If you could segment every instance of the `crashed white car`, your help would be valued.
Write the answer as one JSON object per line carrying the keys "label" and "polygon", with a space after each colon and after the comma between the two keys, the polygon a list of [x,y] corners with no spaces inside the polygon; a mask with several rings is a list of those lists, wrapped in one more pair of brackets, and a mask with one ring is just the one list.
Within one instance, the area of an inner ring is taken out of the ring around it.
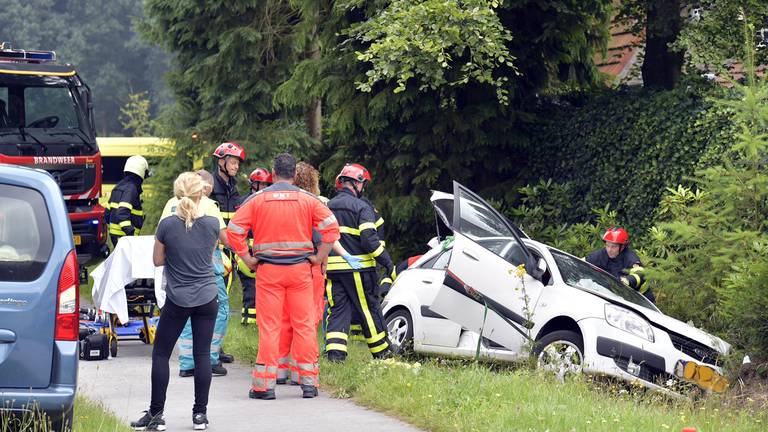
{"label": "crashed white car", "polygon": [[396,351],[412,347],[417,352],[474,357],[479,343],[481,356],[511,361],[527,359],[534,352],[540,366],[561,375],[582,373],[603,374],[641,383],[650,388],[667,391],[670,382],[690,381],[712,391],[712,382],[701,383],[696,368],[701,366],[720,379],[722,361],[731,347],[723,340],[664,314],[643,296],[597,268],[576,257],[530,239],[485,201],[459,183],[454,183],[454,195],[435,192],[431,200],[440,218],[453,230],[454,242],[432,243],[432,248],[398,277],[382,303],[392,346]]}

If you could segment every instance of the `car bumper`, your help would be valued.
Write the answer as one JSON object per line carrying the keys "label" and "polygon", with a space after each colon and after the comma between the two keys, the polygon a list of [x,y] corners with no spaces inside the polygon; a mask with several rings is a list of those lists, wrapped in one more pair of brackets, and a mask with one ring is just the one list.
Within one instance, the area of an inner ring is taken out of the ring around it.
{"label": "car bumper", "polygon": [[2,405],[2,410],[16,412],[20,414],[36,411],[45,411],[52,419],[57,419],[72,407],[76,392],[79,354],[78,341],[55,341],[54,346],[54,360],[52,372],[51,383],[47,388],[40,388],[14,389],[0,388],[0,401]]}
{"label": "car bumper", "polygon": [[[674,392],[681,380],[675,373],[675,366],[680,361],[700,362],[677,349],[666,332],[654,328],[654,342],[649,341],[611,326],[604,319],[590,318],[579,322],[584,337],[585,363],[584,372],[606,375],[641,384],[646,387],[657,390]],[[719,367],[709,365],[718,373],[723,373]]]}

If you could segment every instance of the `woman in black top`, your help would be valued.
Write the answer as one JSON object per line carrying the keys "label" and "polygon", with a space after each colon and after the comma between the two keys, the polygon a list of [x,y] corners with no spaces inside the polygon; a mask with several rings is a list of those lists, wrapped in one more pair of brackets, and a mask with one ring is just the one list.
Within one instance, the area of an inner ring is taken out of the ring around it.
{"label": "woman in black top", "polygon": [[180,200],[175,217],[164,218],[157,227],[153,258],[155,266],[165,266],[164,276],[167,282],[166,290],[167,298],[160,317],[153,347],[151,380],[152,384],[151,401],[149,409],[141,419],[131,423],[132,428],[143,430],[166,430],[163,412],[169,378],[169,359],[175,344],[188,318],[191,318],[193,337],[195,400],[193,407],[193,429],[206,430],[208,422],[206,410],[211,379],[210,348],[218,308],[216,283],[213,269],[212,254],[219,236],[219,222],[215,218],[202,215],[197,208],[203,193],[203,182],[198,174],[191,172],[184,172],[174,181],[174,193]]}

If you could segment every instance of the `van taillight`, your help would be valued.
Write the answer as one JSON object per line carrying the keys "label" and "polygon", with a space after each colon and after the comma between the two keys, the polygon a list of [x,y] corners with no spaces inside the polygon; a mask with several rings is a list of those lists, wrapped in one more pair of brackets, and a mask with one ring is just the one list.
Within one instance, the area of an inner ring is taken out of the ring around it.
{"label": "van taillight", "polygon": [[55,340],[78,341],[79,325],[79,280],[77,260],[75,250],[70,251],[65,260],[59,277],[56,312],[55,335]]}

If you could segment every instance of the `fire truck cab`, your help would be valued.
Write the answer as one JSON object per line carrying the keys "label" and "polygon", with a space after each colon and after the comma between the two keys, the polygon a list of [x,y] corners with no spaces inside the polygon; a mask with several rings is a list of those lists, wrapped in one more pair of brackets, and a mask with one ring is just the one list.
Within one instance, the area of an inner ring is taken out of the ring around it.
{"label": "fire truck cab", "polygon": [[0,163],[29,166],[49,172],[61,189],[71,225],[80,268],[94,259],[107,254],[104,208],[99,203],[102,181],[102,169],[101,156],[96,141],[91,91],[71,65],[56,64],[54,51],[33,51],[13,49],[4,42],[0,47]]}

